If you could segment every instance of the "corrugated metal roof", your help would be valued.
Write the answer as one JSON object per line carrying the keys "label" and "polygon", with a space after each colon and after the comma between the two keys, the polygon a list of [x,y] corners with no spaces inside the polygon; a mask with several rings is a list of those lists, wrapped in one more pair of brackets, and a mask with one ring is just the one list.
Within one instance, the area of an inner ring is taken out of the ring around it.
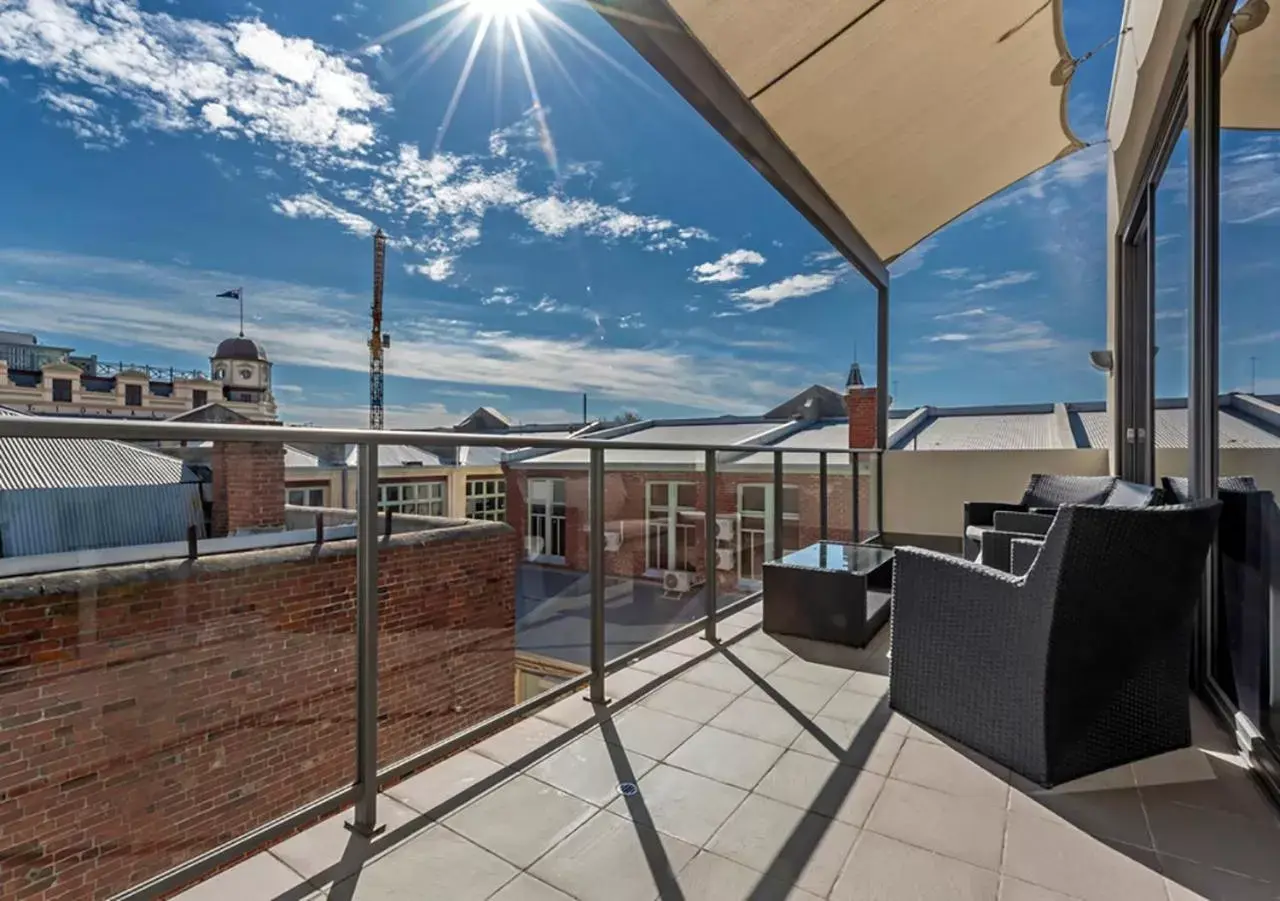
{"label": "corrugated metal roof", "polygon": [[[81,488],[102,486],[170,484],[196,480],[195,475],[179,460],[170,456],[117,441],[88,439],[0,438],[0,490],[7,491],[40,488]],[[0,407],[0,416],[25,416],[12,410]]]}
{"label": "corrugated metal roof", "polygon": [[908,450],[1032,450],[1061,448],[1055,417],[1052,413],[1020,413],[948,415],[943,413],[932,417],[913,435],[908,438],[901,449]]}
{"label": "corrugated metal roof", "polygon": [[0,492],[0,545],[4,558],[182,541],[186,539],[188,527],[196,526],[197,538],[204,538],[204,516],[199,483],[32,489]]}
{"label": "corrugated metal roof", "polygon": [[[1280,448],[1280,436],[1260,423],[1229,408],[1221,407],[1219,413],[1219,446],[1262,449]],[[1188,446],[1188,420],[1186,407],[1159,409],[1155,411],[1154,431],[1157,448],[1184,448]],[[1110,448],[1111,426],[1107,411],[1075,411],[1070,414],[1079,421],[1091,448]]]}
{"label": "corrugated metal roof", "polygon": [[[378,467],[404,467],[409,466],[438,467],[444,465],[434,453],[419,447],[407,445],[381,445],[378,449]],[[358,466],[358,447],[352,445],[346,459],[347,465],[353,467]]]}
{"label": "corrugated metal roof", "polygon": [[[748,421],[733,420],[726,422],[709,421],[677,424],[660,422],[614,437],[627,440],[663,442],[694,445],[748,443],[752,438],[786,423],[761,419]],[[659,451],[619,449],[605,451],[605,466],[632,465],[642,468],[646,466],[675,466],[696,465],[702,462],[702,451]],[[531,458],[520,465],[551,468],[584,465],[588,462],[589,452],[584,449],[569,449]],[[591,437],[607,438],[606,434]]]}
{"label": "corrugated metal roof", "polygon": [[[497,466],[501,464],[505,454],[519,453],[521,449],[510,449],[494,447],[486,447],[470,446],[466,448],[465,466]],[[539,438],[556,439],[566,439],[574,435],[576,431],[567,431],[562,429],[554,431],[520,431],[519,435],[535,435]]]}
{"label": "corrugated metal roof", "polygon": [[[849,428],[847,420],[817,422],[774,443],[772,446],[785,451],[825,450],[830,451],[849,451]],[[731,466],[761,466],[772,465],[773,457],[769,454],[752,454],[724,465]],[[801,454],[793,453],[784,456],[784,465],[794,464],[818,466],[817,454]],[[829,457],[829,467],[849,466],[849,458],[847,453]]]}

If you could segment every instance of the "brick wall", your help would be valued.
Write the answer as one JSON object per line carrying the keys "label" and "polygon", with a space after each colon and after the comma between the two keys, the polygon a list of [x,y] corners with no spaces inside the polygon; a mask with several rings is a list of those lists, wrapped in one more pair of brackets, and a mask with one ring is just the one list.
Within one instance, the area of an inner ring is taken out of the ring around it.
{"label": "brick wall", "polygon": [[285,487],[284,470],[284,448],[282,444],[261,442],[215,442],[210,460],[213,476],[213,531],[215,536],[225,536],[241,531],[280,529],[284,526]]}
{"label": "brick wall", "polygon": [[[159,563],[0,581],[0,900],[57,901],[107,897],[351,782],[354,767],[355,599],[354,541],[215,556],[194,563]],[[473,524],[390,537],[380,553],[380,762],[390,762],[511,706],[515,700],[514,609],[517,548],[511,529],[501,524]]]}
{"label": "brick wall", "polygon": [[[606,530],[621,530],[625,539],[619,551],[605,553],[606,570],[613,575],[635,577],[646,571],[645,529],[645,490],[650,482],[688,482],[696,485],[698,511],[706,509],[705,478],[701,472],[644,471],[636,470],[605,472],[605,510]],[[588,476],[583,470],[552,471],[509,469],[507,475],[507,508],[510,525],[522,536],[527,526],[527,483],[530,478],[560,478],[565,480],[566,510],[566,568],[582,571],[589,570],[589,537]],[[812,463],[803,471],[791,466],[784,473],[784,484],[799,490],[798,540],[801,547],[821,538],[819,477]],[[833,457],[828,477],[828,540],[848,542],[851,538],[852,488],[847,469],[840,475]],[[737,517],[740,484],[772,484],[772,472],[739,473],[723,470],[717,476],[716,517]],[[873,519],[870,475],[863,474],[859,481],[859,517],[865,534]],[[705,532],[700,522],[695,532],[694,563],[696,574],[705,572]],[[725,588],[736,587],[738,580],[736,569],[717,573],[718,584]],[[717,546],[738,548],[736,541]]]}

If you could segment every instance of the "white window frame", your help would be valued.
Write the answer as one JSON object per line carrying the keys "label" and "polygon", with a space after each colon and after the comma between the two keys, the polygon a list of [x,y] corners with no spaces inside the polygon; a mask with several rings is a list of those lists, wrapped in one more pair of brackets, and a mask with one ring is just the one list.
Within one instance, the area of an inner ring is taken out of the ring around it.
{"label": "white window frame", "polygon": [[399,514],[445,517],[447,508],[444,480],[420,481],[391,481],[379,482],[379,511],[391,510]]}
{"label": "white window frame", "polygon": [[[562,564],[566,563],[567,523],[566,485],[564,478],[534,478],[527,481],[526,514],[526,557],[532,561]],[[546,544],[535,553],[531,540],[536,536],[546,536]],[[535,501],[543,507],[542,513],[534,513]],[[557,483],[561,500],[555,501]]]}
{"label": "white window frame", "polygon": [[[757,585],[760,581],[751,571],[746,560],[755,553],[748,540],[752,536],[762,534],[763,540],[762,552],[764,561],[776,560],[779,555],[775,554],[774,517],[774,494],[772,482],[739,483],[737,490],[737,559],[740,584]],[[744,504],[746,489],[761,488],[764,493],[764,510],[745,511]],[[788,493],[794,492],[796,513],[783,512],[783,523],[800,521],[800,506],[801,496],[798,486],[783,483],[784,500]],[[786,547],[786,529],[784,524],[783,551],[800,549]]]}
{"label": "white window frame", "polygon": [[[696,525],[689,516],[680,514],[697,513],[697,505],[679,505],[680,487],[692,488],[696,498],[697,482],[683,482],[651,481],[645,483],[645,560],[646,574],[652,575],[671,570],[695,571]],[[666,495],[663,503],[653,504],[653,492],[655,488]],[[677,565],[682,553],[685,562],[683,568]]]}
{"label": "white window frame", "polygon": [[500,522],[506,522],[506,480],[501,477],[477,477],[467,477],[465,485],[466,507],[466,519]]}
{"label": "white window frame", "polygon": [[326,489],[322,486],[304,486],[300,487],[286,487],[286,504],[293,506],[314,507],[326,507]]}

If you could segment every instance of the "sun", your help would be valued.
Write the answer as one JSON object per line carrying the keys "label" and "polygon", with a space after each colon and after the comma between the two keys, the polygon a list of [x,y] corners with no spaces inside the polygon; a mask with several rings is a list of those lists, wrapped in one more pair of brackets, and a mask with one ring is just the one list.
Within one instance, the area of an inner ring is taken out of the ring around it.
{"label": "sun", "polygon": [[503,20],[517,17],[532,10],[537,4],[538,0],[466,0],[466,7],[472,14],[485,19],[492,19]]}

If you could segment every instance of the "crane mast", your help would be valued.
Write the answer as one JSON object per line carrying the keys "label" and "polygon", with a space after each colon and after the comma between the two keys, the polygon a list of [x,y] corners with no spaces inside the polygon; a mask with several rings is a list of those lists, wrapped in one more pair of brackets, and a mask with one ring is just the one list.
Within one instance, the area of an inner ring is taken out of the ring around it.
{"label": "crane mast", "polygon": [[371,429],[384,429],[384,348],[390,344],[390,336],[382,333],[382,314],[385,267],[386,236],[379,228],[374,236],[373,293],[371,311],[371,336],[369,341],[370,359],[370,393],[369,424]]}

